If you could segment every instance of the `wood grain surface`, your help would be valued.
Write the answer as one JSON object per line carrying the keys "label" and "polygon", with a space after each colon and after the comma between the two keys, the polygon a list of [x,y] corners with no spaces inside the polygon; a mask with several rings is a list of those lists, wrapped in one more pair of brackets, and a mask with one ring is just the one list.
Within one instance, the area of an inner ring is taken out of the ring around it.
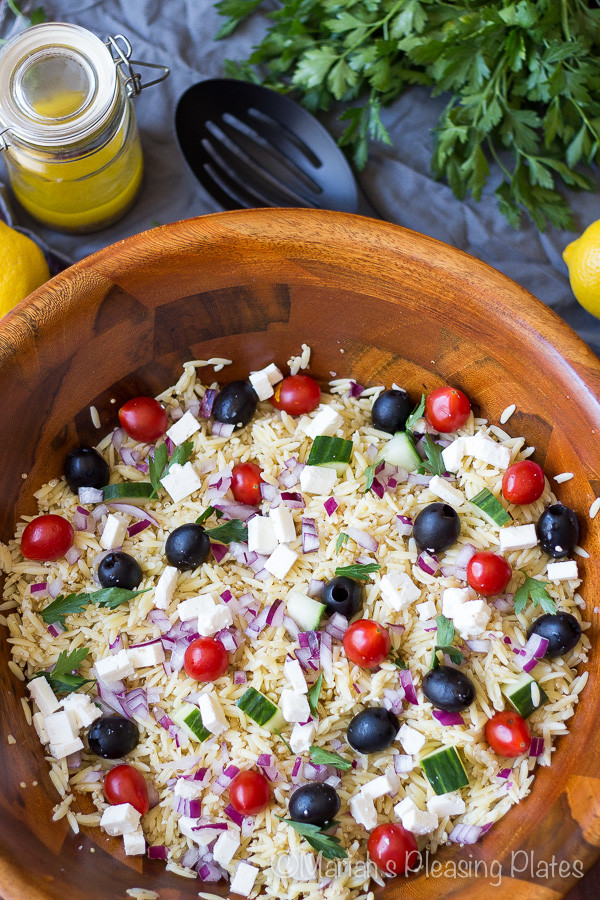
{"label": "wood grain surface", "polygon": [[[599,714],[597,626],[598,534],[585,514],[600,489],[600,362],[563,322],[512,281],[462,252],[399,227],[344,214],[303,210],[254,210],[208,216],[158,228],[98,252],[50,281],[0,322],[0,433],[3,439],[0,472],[0,540],[9,539],[19,515],[36,511],[32,492],[62,471],[63,456],[77,443],[94,443],[115,425],[115,411],[122,400],[141,393],[156,393],[175,381],[184,359],[226,355],[236,361],[225,373],[229,381],[274,360],[282,365],[305,342],[313,348],[311,372],[325,383],[334,372],[365,384],[397,382],[417,394],[449,381],[466,392],[492,421],[512,402],[518,410],[505,427],[512,434],[524,434],[549,477],[570,470],[576,477],[557,488],[560,499],[578,512],[590,558],[580,561],[593,649],[587,668],[591,676],[568,735],[560,740],[551,767],[539,769],[532,796],[515,808],[475,846],[444,848],[437,856],[442,875],[430,871],[391,882],[379,894],[386,898],[480,900],[509,896],[514,900],[558,900],[580,882],[575,869],[588,870],[600,853],[600,750],[594,739]],[[161,900],[195,897],[201,886],[165,872],[163,863],[123,856],[119,841],[95,831],[74,837],[63,821],[49,821],[57,799],[38,740],[26,725],[19,701],[25,689],[7,670],[8,646],[3,640],[0,670],[0,745],[4,748],[0,770],[0,895],[6,900],[101,900],[123,897],[130,887],[158,890]],[[93,429],[89,404],[98,408],[103,430]]]}

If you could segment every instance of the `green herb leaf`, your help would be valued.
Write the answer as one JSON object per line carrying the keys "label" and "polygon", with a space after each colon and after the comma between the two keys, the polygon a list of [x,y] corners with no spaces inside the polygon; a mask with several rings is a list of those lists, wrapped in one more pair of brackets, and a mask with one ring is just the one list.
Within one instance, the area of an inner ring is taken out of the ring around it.
{"label": "green herb leaf", "polygon": [[352,768],[352,762],[342,757],[338,754],[313,745],[310,748],[311,761],[315,764],[320,765],[330,765],[335,767],[344,771]]}
{"label": "green herb leaf", "polygon": [[372,573],[379,571],[381,569],[381,565],[376,563],[371,563],[369,564],[352,564],[347,566],[337,567],[334,574],[337,576],[345,576],[362,581],[368,581],[368,576]]}
{"label": "green herb leaf", "polygon": [[545,613],[556,613],[556,606],[555,602],[548,592],[546,584],[536,579],[527,576],[523,570],[519,570],[525,575],[525,581],[518,589],[515,594],[514,601],[514,609],[515,613],[522,613],[526,607],[530,599],[534,607],[541,606]]}
{"label": "green herb leaf", "polygon": [[[293,820],[277,816],[284,824],[288,824],[304,837],[311,846],[326,859],[343,859],[347,858],[347,852],[341,845],[340,839],[338,837],[325,833],[320,826],[304,823],[297,822]],[[329,828],[334,827],[340,823],[334,822],[330,823]]]}
{"label": "green herb leaf", "polygon": [[419,402],[409,416],[405,425],[405,431],[412,431],[414,426],[417,421],[423,417],[425,406],[425,394],[422,394]]}
{"label": "green herb leaf", "polygon": [[335,550],[336,554],[339,553],[343,546],[347,543],[349,539],[349,535],[343,532],[341,532],[338,537],[336,542],[336,546]]}
{"label": "green herb leaf", "polygon": [[95,603],[102,607],[113,609],[137,596],[146,592],[151,589],[136,591],[116,587],[112,587],[89,593],[60,595],[41,611],[41,616],[44,622],[51,624],[58,621],[65,629],[65,615],[82,612],[89,603]]}
{"label": "green herb leaf", "polygon": [[365,470],[365,476],[366,480],[365,487],[365,493],[371,489],[373,483],[376,464],[368,466]]}
{"label": "green herb leaf", "polygon": [[212,506],[210,506],[195,520],[196,524],[201,524],[205,521],[214,513],[217,519],[222,518],[224,514],[222,510],[217,509]]}
{"label": "green herb leaf", "polygon": [[274,729],[275,733],[279,736],[282,741],[291,754],[293,755],[293,751],[289,743],[277,729]]}
{"label": "green herb leaf", "polygon": [[422,462],[417,471],[422,474],[427,473],[440,476],[446,471],[443,461],[441,448],[432,440],[431,435],[426,434],[423,441],[423,447],[427,458]]}
{"label": "green herb leaf", "polygon": [[245,542],[248,538],[248,528],[240,519],[233,519],[229,521],[206,531],[211,540],[219,543],[226,544],[232,542]]}
{"label": "green herb leaf", "polygon": [[56,663],[51,671],[42,671],[35,674],[34,678],[44,676],[54,691],[58,693],[70,693],[88,683],[93,683],[96,679],[86,679],[74,672],[89,653],[89,648],[78,648],[69,653],[65,650],[60,653]]}
{"label": "green herb leaf", "polygon": [[321,672],[318,678],[309,690],[307,696],[311,711],[316,717],[318,714],[318,701],[319,699],[323,681],[323,675]]}
{"label": "green herb leaf", "polygon": [[463,653],[451,644],[455,638],[455,631],[453,623],[442,614],[436,618],[437,626],[436,645],[434,646],[432,660],[430,668],[435,669],[439,667],[439,661],[437,655],[438,651],[447,654],[454,663],[458,666],[463,660]]}
{"label": "green herb leaf", "polygon": [[392,651],[388,658],[396,667],[396,668],[404,670],[408,668],[407,664],[405,662],[399,655]]}
{"label": "green herb leaf", "polygon": [[168,457],[168,451],[166,441],[155,446],[154,457],[149,460],[149,476],[154,489],[151,497],[156,497],[162,486],[161,481],[168,473],[174,464],[184,465],[189,459],[193,451],[193,442],[187,441],[175,448],[170,460]]}

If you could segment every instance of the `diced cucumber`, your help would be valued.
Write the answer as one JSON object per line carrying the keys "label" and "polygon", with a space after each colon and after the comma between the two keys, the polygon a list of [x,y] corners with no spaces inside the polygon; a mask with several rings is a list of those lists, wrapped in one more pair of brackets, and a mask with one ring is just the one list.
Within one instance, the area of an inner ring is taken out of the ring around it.
{"label": "diced cucumber", "polygon": [[272,732],[276,730],[281,730],[286,727],[286,723],[278,706],[262,693],[254,688],[250,687],[245,692],[236,704],[245,714],[259,725]]}
{"label": "diced cucumber", "polygon": [[466,772],[457,750],[454,746],[443,746],[423,756],[420,760],[420,764],[426,776],[437,795],[452,792],[469,785],[469,781]]}
{"label": "diced cucumber", "polygon": [[192,740],[203,742],[212,734],[203,726],[200,711],[197,707],[190,703],[184,703],[171,714],[170,718],[185,731]]}
{"label": "diced cucumber", "polygon": [[512,521],[511,516],[496,497],[487,488],[483,488],[476,496],[471,499],[470,503],[475,506],[483,517],[492,525],[502,526]]}
{"label": "diced cucumber", "polygon": [[353,447],[352,441],[337,437],[325,436],[317,436],[314,440],[307,462],[308,465],[320,466],[335,469],[338,475],[342,476],[350,460]]}
{"label": "diced cucumber", "polygon": [[[527,718],[537,709],[547,702],[548,698],[542,687],[528,673],[524,673],[517,681],[510,684],[501,685],[501,690],[504,696],[514,708],[523,718]],[[539,699],[536,693],[539,692]]]}
{"label": "diced cucumber", "polygon": [[397,432],[382,448],[377,458],[380,461],[384,460],[391,464],[396,466],[409,472],[413,472],[417,470],[422,462],[421,458],[416,450],[412,436],[406,432]]}
{"label": "diced cucumber", "polygon": [[126,482],[108,485],[103,488],[103,501],[123,499],[148,499],[152,494],[154,490],[152,484],[145,482]]}
{"label": "diced cucumber", "polygon": [[325,604],[299,591],[291,591],[286,598],[286,611],[302,631],[311,631],[317,629],[321,620],[323,613],[326,608]]}

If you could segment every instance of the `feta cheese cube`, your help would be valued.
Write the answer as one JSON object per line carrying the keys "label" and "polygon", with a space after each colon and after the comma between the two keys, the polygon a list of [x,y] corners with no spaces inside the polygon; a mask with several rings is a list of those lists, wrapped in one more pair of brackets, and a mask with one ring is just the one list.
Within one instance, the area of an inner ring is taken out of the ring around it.
{"label": "feta cheese cube", "polygon": [[122,803],[124,804],[110,805],[104,810],[100,821],[100,826],[111,836],[116,836],[133,833],[138,830],[140,823],[141,815],[130,803]]}
{"label": "feta cheese cube", "polygon": [[175,796],[188,800],[198,799],[202,792],[202,784],[198,781],[189,780],[185,778],[178,778],[174,787],[174,792]]}
{"label": "feta cheese cube", "polygon": [[291,511],[283,505],[277,507],[269,510],[269,516],[276,539],[280,543],[288,543],[296,539],[296,530],[294,520]]}
{"label": "feta cheese cube", "polygon": [[140,826],[136,831],[123,834],[123,841],[125,854],[128,856],[145,855],[146,849],[146,843],[143,830]]}
{"label": "feta cheese cube", "polygon": [[283,579],[291,569],[298,557],[297,553],[289,548],[284,544],[279,544],[265,562],[264,568],[276,578]]}
{"label": "feta cheese cube", "polygon": [[37,733],[41,743],[46,744],[50,741],[49,740],[45,727],[44,721],[44,717],[41,712],[37,712],[33,714],[32,723]]}
{"label": "feta cheese cube", "polygon": [[84,728],[88,727],[102,715],[101,711],[87,694],[82,694],[74,692],[66,696],[62,703],[63,709],[68,713],[74,715],[77,728]]}
{"label": "feta cheese cube", "polygon": [[428,811],[437,815],[440,819],[446,816],[459,815],[465,812],[466,808],[465,802],[461,796],[456,794],[445,794],[432,796],[427,801],[427,807]]}
{"label": "feta cheese cube", "polygon": [[247,521],[248,535],[248,551],[267,555],[272,553],[278,545],[278,540],[275,533],[273,523],[271,519],[265,516],[254,515]]}
{"label": "feta cheese cube", "polygon": [[470,588],[446,588],[442,595],[442,613],[447,618],[453,618],[455,611],[463,604],[473,599],[473,595]]}
{"label": "feta cheese cube", "polygon": [[228,866],[241,843],[240,836],[235,832],[228,830],[221,833],[214,846],[213,851],[213,857],[216,863],[224,867]]}
{"label": "feta cheese cube", "polygon": [[168,429],[166,433],[173,443],[178,446],[182,444],[200,429],[200,424],[196,417],[188,410],[183,416]]}
{"label": "feta cheese cube", "polygon": [[373,799],[360,791],[350,798],[349,804],[350,812],[357,824],[361,825],[366,829],[370,831],[376,827],[377,823],[377,811],[375,807]]}
{"label": "feta cheese cube", "polygon": [[456,608],[452,617],[455,626],[461,636],[466,639],[479,637],[485,630],[491,616],[491,611],[485,600],[478,599],[476,600],[471,600],[461,605]]}
{"label": "feta cheese cube", "polygon": [[177,820],[177,824],[180,831],[184,836],[188,837],[196,843],[206,846],[210,841],[215,839],[220,832],[210,829],[205,829],[199,830],[198,825],[199,819],[181,816]]}
{"label": "feta cheese cube", "polygon": [[199,608],[198,615],[198,623],[197,628],[200,635],[205,636],[211,636],[233,624],[233,620],[231,610],[223,603],[216,604],[214,600],[210,595],[199,598],[203,601]]}
{"label": "feta cheese cube", "polygon": [[44,717],[58,710],[60,706],[59,702],[51,688],[49,683],[44,676],[40,676],[31,680],[27,686],[31,696],[37,705],[39,710]]}
{"label": "feta cheese cube", "polygon": [[414,755],[418,753],[424,745],[426,740],[424,735],[414,728],[405,722],[400,728],[397,737],[401,744],[406,754],[410,755]]}
{"label": "feta cheese cube", "polygon": [[497,443],[484,435],[480,431],[476,435],[464,437],[464,453],[501,470],[505,470],[510,465],[511,453],[508,448]]}
{"label": "feta cheese cube", "polygon": [[264,401],[273,396],[274,392],[273,387],[267,374],[264,370],[260,370],[249,375],[249,380],[260,401]]}
{"label": "feta cheese cube", "polygon": [[401,801],[394,806],[394,811],[398,819],[400,819],[409,812],[418,809],[418,808],[410,796],[405,796]]}
{"label": "feta cheese cube", "polygon": [[564,561],[547,563],[547,576],[550,581],[564,581],[578,578],[578,571],[577,562],[573,560],[568,560]]}
{"label": "feta cheese cube", "polygon": [[313,741],[316,731],[316,725],[312,722],[303,725],[296,723],[292,730],[289,742],[293,752],[297,754],[308,752]]}
{"label": "feta cheese cube", "polygon": [[182,501],[193,493],[201,488],[201,480],[198,475],[191,462],[187,461],[183,466],[177,463],[172,464],[167,474],[161,479],[161,483],[175,503]]}
{"label": "feta cheese cube", "polygon": [[216,696],[208,693],[205,693],[200,696],[198,704],[203,726],[214,735],[219,735],[228,730],[229,725],[222,708]]}
{"label": "feta cheese cube", "polygon": [[167,566],[163,571],[155,588],[154,601],[155,608],[162,609],[167,609],[173,597],[178,577],[178,568],[171,566]]}
{"label": "feta cheese cube", "polygon": [[127,652],[131,663],[134,669],[152,666],[159,664],[165,661],[165,654],[164,649],[160,641],[158,641],[135,647],[129,648]]}
{"label": "feta cheese cube", "polygon": [[422,603],[417,604],[415,608],[419,617],[423,621],[427,621],[433,619],[437,616],[437,609],[435,604],[432,600],[428,600]]}
{"label": "feta cheese cube", "polygon": [[292,687],[292,689],[299,693],[308,693],[308,688],[302,667],[298,661],[299,660],[288,657],[284,662],[283,673],[290,683]]}
{"label": "feta cheese cube", "polygon": [[465,445],[463,436],[456,439],[447,447],[442,450],[442,458],[446,471],[455,473],[460,470],[464,453]]}
{"label": "feta cheese cube", "polygon": [[501,528],[499,535],[499,547],[502,552],[520,549],[529,549],[535,547],[538,543],[537,538],[535,524],[531,524],[512,526]]}
{"label": "feta cheese cube", "polygon": [[336,432],[343,424],[344,420],[331,406],[321,405],[318,410],[316,416],[310,420],[304,428],[305,433],[308,437],[313,439],[319,436],[334,436]]}
{"label": "feta cheese cube", "polygon": [[108,514],[100,540],[100,545],[103,549],[108,550],[121,547],[127,534],[127,520],[119,514]]}
{"label": "feta cheese cube", "polygon": [[407,573],[403,571],[392,571],[381,578],[380,587],[381,596],[394,610],[399,611],[406,609],[417,599],[421,597],[421,588],[416,585]]}
{"label": "feta cheese cube", "polygon": [[123,679],[134,674],[134,669],[130,661],[127,650],[123,649],[117,653],[98,660],[94,663],[94,668],[98,678],[107,683]]}
{"label": "feta cheese cube", "polygon": [[177,607],[177,614],[181,622],[190,621],[198,617],[200,610],[206,608],[206,599],[209,598],[214,605],[214,598],[210,595],[205,595],[188,598],[180,601]]}
{"label": "feta cheese cube", "polygon": [[245,862],[240,862],[230,883],[230,892],[240,894],[246,897],[249,897],[259,872],[258,868]]}
{"label": "feta cheese cube", "polygon": [[337,474],[334,469],[320,466],[305,465],[300,474],[300,482],[301,490],[313,494],[329,495],[332,491],[337,479]]}
{"label": "feta cheese cube", "polygon": [[283,374],[275,364],[271,363],[262,370],[266,373],[271,385],[274,385],[283,380]]}
{"label": "feta cheese cube", "polygon": [[50,743],[49,748],[51,754],[56,759],[60,760],[84,749],[84,745],[80,738],[76,737],[69,741],[56,744]]}
{"label": "feta cheese cube", "polygon": [[284,719],[288,722],[305,722],[311,717],[310,707],[306,695],[295,691],[291,689],[283,689],[280,696],[280,708]]}
{"label": "feta cheese cube", "polygon": [[399,790],[400,784],[400,779],[393,771],[389,771],[373,779],[361,787],[360,793],[374,800],[387,794],[394,794]]}
{"label": "feta cheese cube", "polygon": [[429,491],[454,508],[459,508],[464,502],[465,498],[464,494],[441,477],[436,475],[431,478],[428,487]]}
{"label": "feta cheese cube", "polygon": [[438,824],[438,818],[436,814],[428,811],[421,811],[416,807],[404,814],[401,820],[404,828],[416,835],[422,835],[429,834],[437,828]]}

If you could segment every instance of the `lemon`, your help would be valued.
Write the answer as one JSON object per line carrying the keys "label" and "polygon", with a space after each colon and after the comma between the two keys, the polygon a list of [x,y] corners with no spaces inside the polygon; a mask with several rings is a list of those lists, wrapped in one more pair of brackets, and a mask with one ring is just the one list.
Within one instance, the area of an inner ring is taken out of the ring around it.
{"label": "lemon", "polygon": [[600,318],[600,219],[588,227],[578,239],[568,244],[563,253],[563,257],[568,267],[571,286],[575,297],[582,306],[595,316]]}
{"label": "lemon", "polygon": [[42,252],[38,246],[26,236],[14,230],[4,223],[0,221],[0,318],[38,287],[50,278],[49,268]]}

